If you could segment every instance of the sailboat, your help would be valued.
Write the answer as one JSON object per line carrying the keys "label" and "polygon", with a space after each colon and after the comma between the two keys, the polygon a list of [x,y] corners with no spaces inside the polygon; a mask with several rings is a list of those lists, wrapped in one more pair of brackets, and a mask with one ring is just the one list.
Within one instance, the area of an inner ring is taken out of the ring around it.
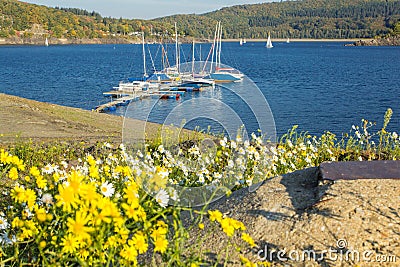
{"label": "sailboat", "polygon": [[153,87],[148,80],[148,75],[146,69],[146,64],[145,47],[144,34],[142,31],[142,43],[143,65],[143,77],[141,78],[129,78],[127,82],[125,81],[121,81],[118,86],[119,87],[114,87],[115,90],[120,91],[124,93],[134,93],[140,91],[146,91],[151,88],[150,87],[154,88]]}
{"label": "sailboat", "polygon": [[46,47],[49,46],[48,38],[46,37],[45,41],[45,45]]}
{"label": "sailboat", "polygon": [[273,48],[272,41],[271,43],[270,33],[268,33],[268,37],[266,45],[266,48]]}
{"label": "sailboat", "polygon": [[247,44],[245,43],[247,42],[245,38],[243,40],[243,44]]}
{"label": "sailboat", "polygon": [[[217,83],[223,83],[238,82],[243,80],[243,74],[239,71],[229,67],[225,67],[221,66],[221,58],[222,36],[222,28],[220,20],[216,25],[216,29],[214,37],[214,42],[211,47],[210,55],[212,51],[212,57],[210,67],[210,74],[204,78],[213,80]],[[215,56],[215,62],[214,59],[214,54]]]}
{"label": "sailboat", "polygon": [[290,43],[290,41],[288,37],[286,43]]}
{"label": "sailboat", "polygon": [[241,37],[239,43],[241,47],[243,44],[243,39]]}

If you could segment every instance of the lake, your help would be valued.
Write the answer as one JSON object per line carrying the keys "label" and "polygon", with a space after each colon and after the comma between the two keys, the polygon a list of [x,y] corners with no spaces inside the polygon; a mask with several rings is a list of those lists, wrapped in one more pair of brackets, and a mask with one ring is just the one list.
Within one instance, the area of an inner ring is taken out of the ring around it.
{"label": "lake", "polygon": [[[263,119],[263,115],[272,112],[278,135],[282,135],[295,124],[301,129],[318,135],[327,130],[338,134],[349,131],[353,124],[360,125],[362,118],[377,122],[376,131],[382,126],[383,116],[387,108],[393,108],[393,117],[388,129],[400,133],[400,47],[345,47],[343,42],[291,42],[290,44],[275,42],[273,49],[266,49],[264,43],[248,43],[242,46],[237,43],[223,43],[221,58],[222,62],[241,71],[249,78],[245,85],[235,84],[233,89],[226,85],[198,93],[188,93],[179,100],[170,100],[148,99],[133,103],[127,111],[130,116],[161,123],[171,119],[169,115],[179,114],[178,119],[186,119],[186,128],[192,128],[198,125],[205,129],[209,123],[219,131],[234,118],[239,117],[249,132],[258,130],[257,119]],[[40,101],[81,108],[89,110],[109,100],[101,94],[110,90],[122,80],[143,75],[142,45],[70,45],[45,47],[35,46],[0,46],[0,92],[19,96]],[[161,68],[161,50],[159,44],[146,45],[148,53],[146,57],[148,73],[152,68],[152,64],[157,69]],[[196,61],[205,60],[210,48],[209,44],[197,44],[195,50]],[[192,57],[191,44],[182,44],[181,62],[190,62]],[[175,63],[174,45],[170,44],[167,48],[170,64]],[[253,100],[246,102],[236,90],[240,91]],[[126,108],[119,108],[114,114],[125,115]],[[260,101],[264,97],[268,103]]]}

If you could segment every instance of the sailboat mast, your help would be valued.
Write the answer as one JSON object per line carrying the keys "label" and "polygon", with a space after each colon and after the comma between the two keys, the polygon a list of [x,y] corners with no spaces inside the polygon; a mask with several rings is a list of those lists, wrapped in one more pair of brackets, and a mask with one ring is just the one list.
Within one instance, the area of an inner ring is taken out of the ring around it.
{"label": "sailboat mast", "polygon": [[218,26],[218,22],[215,29],[213,44],[212,47],[212,55],[210,67],[210,73],[212,73],[212,68],[214,61],[214,55],[216,52],[216,42],[217,34]]}
{"label": "sailboat mast", "polygon": [[195,58],[195,51],[194,53],[195,49],[195,40],[193,39],[192,55],[192,75],[194,79],[194,74]]}
{"label": "sailboat mast", "polygon": [[147,77],[146,66],[146,58],[145,47],[144,36],[144,32],[142,32],[142,45],[143,61],[143,68],[144,72],[143,77]]}
{"label": "sailboat mast", "polygon": [[222,29],[221,22],[219,22],[220,30],[219,43],[220,41],[219,45],[218,60],[218,65],[220,68],[221,64],[221,56],[222,40]]}
{"label": "sailboat mast", "polygon": [[178,39],[177,27],[177,23],[175,21],[175,38],[176,36],[175,40],[176,60],[176,65],[178,73],[179,73],[179,54]]}

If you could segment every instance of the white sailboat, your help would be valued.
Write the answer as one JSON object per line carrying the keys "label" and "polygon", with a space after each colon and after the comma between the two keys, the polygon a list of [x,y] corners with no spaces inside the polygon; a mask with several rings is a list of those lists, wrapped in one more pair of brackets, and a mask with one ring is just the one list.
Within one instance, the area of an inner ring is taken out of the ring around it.
{"label": "white sailboat", "polygon": [[245,38],[243,40],[243,44],[247,44],[245,43],[247,42]]}
{"label": "white sailboat", "polygon": [[268,33],[268,37],[266,45],[266,48],[273,48],[272,41],[271,43],[270,33]]}
{"label": "white sailboat", "polygon": [[[221,59],[222,37],[222,28],[220,20],[216,25],[216,29],[214,37],[214,42],[211,47],[210,54],[212,53],[210,68],[210,74],[204,78],[213,79],[216,83],[220,83],[237,82],[242,81],[244,75],[239,71],[235,69],[229,67],[221,66]],[[214,60],[215,57],[215,62]]]}
{"label": "white sailboat", "polygon": [[45,42],[45,46],[49,46],[48,38],[46,36]]}
{"label": "white sailboat", "polygon": [[239,43],[241,47],[243,44],[243,39],[241,37]]}
{"label": "white sailboat", "polygon": [[288,37],[286,43],[290,43],[290,41]]}

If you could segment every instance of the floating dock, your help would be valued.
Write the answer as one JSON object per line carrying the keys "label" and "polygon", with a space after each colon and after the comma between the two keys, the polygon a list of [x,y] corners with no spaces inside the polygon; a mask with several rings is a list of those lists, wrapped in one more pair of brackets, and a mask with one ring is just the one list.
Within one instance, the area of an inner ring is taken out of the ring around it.
{"label": "floating dock", "polygon": [[95,108],[95,111],[98,112],[115,111],[117,106],[126,106],[133,102],[144,98],[149,97],[157,96],[164,99],[170,99],[174,98],[178,99],[182,96],[184,92],[168,91],[155,91],[151,92],[147,91],[140,91],[132,93],[129,93],[117,91],[112,91],[103,93],[106,96],[118,97],[116,99],[104,104],[100,105]]}

